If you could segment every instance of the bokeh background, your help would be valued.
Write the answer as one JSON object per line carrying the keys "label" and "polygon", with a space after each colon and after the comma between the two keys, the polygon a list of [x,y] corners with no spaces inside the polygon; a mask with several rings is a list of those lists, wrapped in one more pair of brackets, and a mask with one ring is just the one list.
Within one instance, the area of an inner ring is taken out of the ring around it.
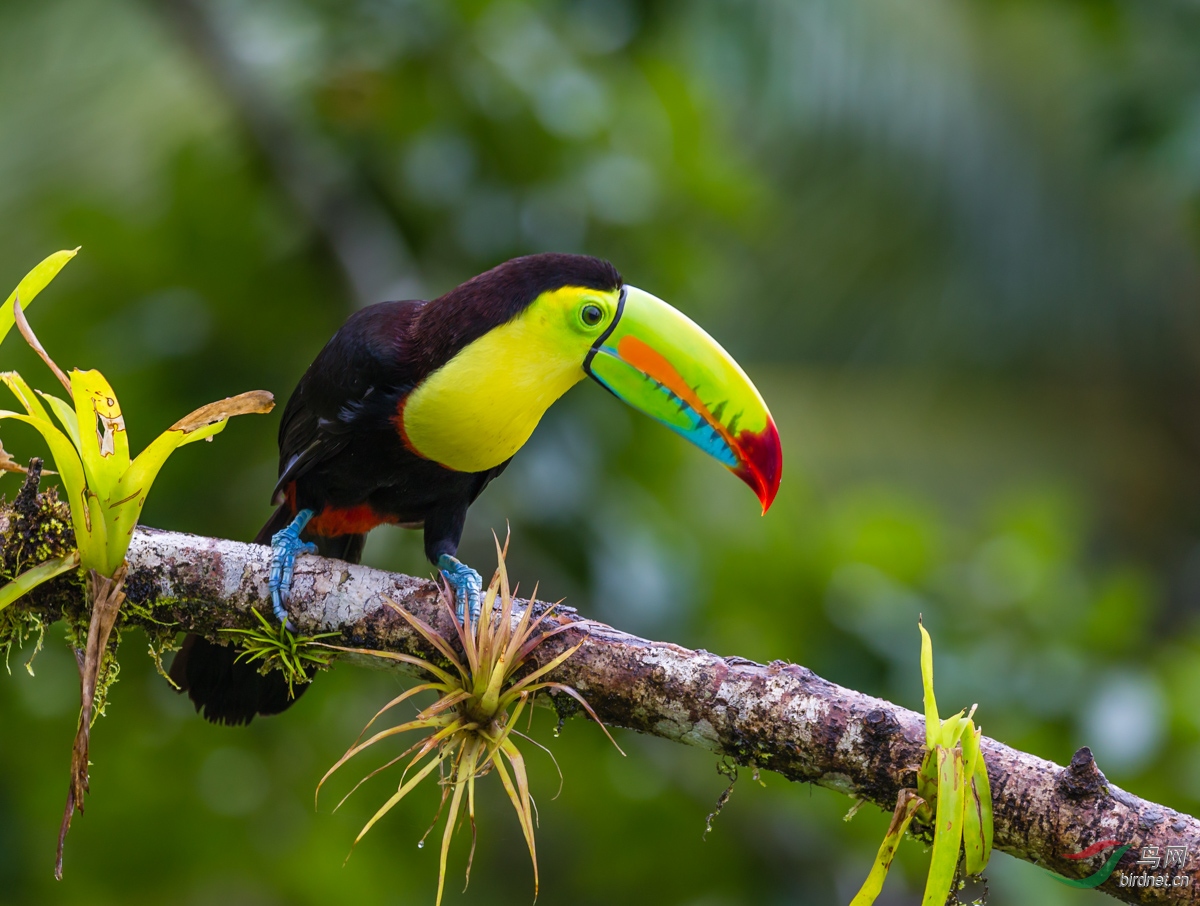
{"label": "bokeh background", "polygon": [[[285,398],[314,354],[353,308],[387,298],[432,297],[509,256],[548,249],[596,253],[703,324],[749,369],[776,413],[787,457],[782,492],[765,519],[748,491],[704,455],[587,384],[555,406],[517,461],[472,510],[462,551],[486,572],[493,530],[513,525],[513,568],[521,583],[629,630],[727,654],[804,663],[831,680],[919,709],[918,613],[935,636],[939,698],[946,709],[976,702],[987,734],[1060,763],[1086,743],[1114,783],[1184,811],[1200,809],[1200,56],[1200,10],[1193,2],[1117,0],[741,0],[453,0],[10,0],[0,4],[0,282],[8,287],[49,251],[82,244],[83,251],[30,312],[36,330],[63,366],[101,367],[120,391],[135,447],[202,402],[259,387]],[[0,904],[427,904],[434,898],[437,848],[416,846],[437,805],[432,787],[387,818],[342,866],[354,834],[395,781],[376,781],[336,814],[311,804],[315,782],[400,682],[388,674],[337,668],[286,715],[237,730],[205,725],[155,672],[138,632],[125,634],[121,679],[93,736],[92,795],[69,840],[64,882],[50,875],[77,704],[75,671],[55,626],[29,675],[18,650],[0,680]],[[543,903],[829,904],[846,903],[864,876],[887,819],[872,806],[843,823],[850,801],[832,792],[744,774],[706,842],[701,831],[725,782],[706,753],[621,732],[622,759],[592,726],[573,720],[558,739],[546,712],[533,725],[566,774],[561,797],[551,760],[535,754]],[[148,524],[247,539],[265,518],[275,470],[275,416],[237,419],[213,444],[188,447],[169,462],[145,511]],[[489,789],[470,890],[459,895],[467,835],[452,859],[449,902],[529,904],[532,879],[514,817]],[[1061,888],[1038,868],[998,854],[989,875],[994,906],[1100,903],[1100,895]],[[367,545],[369,564],[427,574],[418,535],[382,528]],[[880,904],[917,904],[928,856],[908,843]],[[54,381],[15,339],[3,358],[43,387]],[[41,449],[19,425],[2,438],[21,457]]]}

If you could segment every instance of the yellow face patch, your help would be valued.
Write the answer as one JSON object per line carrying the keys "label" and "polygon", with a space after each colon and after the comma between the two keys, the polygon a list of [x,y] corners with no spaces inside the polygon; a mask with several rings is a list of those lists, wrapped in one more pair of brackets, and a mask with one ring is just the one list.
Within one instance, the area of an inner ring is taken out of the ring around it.
{"label": "yellow face patch", "polygon": [[582,365],[595,339],[611,324],[617,309],[619,290],[603,291],[578,287],[565,287],[542,294],[513,320],[492,330],[462,349],[447,363],[434,372],[408,395],[400,413],[405,439],[414,452],[453,470],[467,472],[485,471],[503,463],[525,444],[548,407],[585,376]]}

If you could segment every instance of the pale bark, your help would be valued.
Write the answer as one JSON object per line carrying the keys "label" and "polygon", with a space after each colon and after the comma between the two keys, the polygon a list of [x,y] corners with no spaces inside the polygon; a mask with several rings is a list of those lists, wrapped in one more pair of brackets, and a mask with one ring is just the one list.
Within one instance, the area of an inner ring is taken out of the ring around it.
{"label": "pale bark", "polygon": [[[538,655],[546,659],[583,639],[581,649],[551,676],[578,689],[605,722],[702,748],[798,781],[815,783],[873,803],[890,812],[901,788],[915,786],[915,769],[922,756],[924,726],[921,714],[823,680],[802,666],[777,661],[768,665],[644,639],[565,610],[554,619],[573,623],[572,629],[550,640]],[[1062,857],[1110,837],[1134,844],[1102,890],[1128,903],[1200,903],[1197,886],[1159,889],[1119,887],[1120,873],[1141,874],[1136,862],[1143,846],[1188,847],[1189,863],[1200,859],[1200,823],[1193,817],[1141,799],[1108,783],[1087,749],[1081,749],[1066,768],[985,737],[983,747],[994,795],[996,848],[1071,878],[1089,874],[1104,860],[1099,857],[1080,863]],[[126,620],[153,626],[141,613],[217,639],[220,628],[251,627],[250,609],[271,613],[267,589],[268,547],[143,528],[137,531],[128,554]],[[451,636],[449,620],[433,582],[306,555],[298,561],[289,608],[299,632],[338,631],[343,645],[429,654],[410,626],[385,604],[389,599]],[[78,597],[78,584],[65,576],[36,591],[25,605],[55,617]],[[1189,875],[1192,865],[1173,870]]]}

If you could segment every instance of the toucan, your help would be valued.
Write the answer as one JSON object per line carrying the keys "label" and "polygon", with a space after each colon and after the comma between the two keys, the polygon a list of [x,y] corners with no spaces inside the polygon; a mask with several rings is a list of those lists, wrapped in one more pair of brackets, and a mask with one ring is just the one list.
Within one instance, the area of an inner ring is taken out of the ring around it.
{"label": "toucan", "polygon": [[[272,546],[271,590],[276,618],[287,623],[286,599],[296,556],[308,552],[358,563],[367,533],[383,523],[423,529],[425,554],[453,586],[460,619],[466,607],[477,616],[482,586],[480,575],[455,557],[469,507],[525,444],[549,406],[586,377],[693,443],[731,470],[755,491],[765,515],[781,483],[782,453],[777,428],[759,392],[733,358],[693,321],[655,296],[626,283],[611,263],[594,257],[549,253],[508,260],[432,301],[382,302],[354,312],[315,358],[288,401],[279,427],[279,476],[271,502],[277,507],[254,541]],[[239,724],[286,709],[293,700],[284,676],[237,660],[237,649],[189,635],[172,665],[170,676],[210,722]]]}

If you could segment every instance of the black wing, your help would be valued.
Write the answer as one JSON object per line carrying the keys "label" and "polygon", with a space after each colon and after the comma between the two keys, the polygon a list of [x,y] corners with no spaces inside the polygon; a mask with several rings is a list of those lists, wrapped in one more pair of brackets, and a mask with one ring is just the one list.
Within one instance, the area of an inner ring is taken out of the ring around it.
{"label": "black wing", "polygon": [[419,380],[417,364],[404,355],[413,318],[425,302],[383,302],[363,309],[351,316],[312,362],[289,399],[279,427],[279,477],[271,501],[276,505],[282,503],[286,486],[345,449],[357,427],[379,417],[389,418],[396,401]]}

